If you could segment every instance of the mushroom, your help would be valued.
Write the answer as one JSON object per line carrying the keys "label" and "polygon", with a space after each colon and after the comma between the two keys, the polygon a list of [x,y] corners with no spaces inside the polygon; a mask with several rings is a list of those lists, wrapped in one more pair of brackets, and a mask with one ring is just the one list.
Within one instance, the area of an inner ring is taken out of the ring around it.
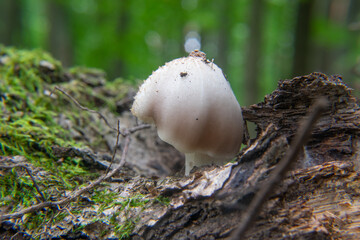
{"label": "mushroom", "polygon": [[239,152],[243,137],[243,121],[241,109],[232,90],[221,69],[216,65],[206,59],[205,53],[196,50],[187,57],[179,58],[169,62],[155,71],[141,86],[136,96],[131,110],[134,115],[144,122],[155,124],[160,138],[185,154],[185,174],[189,175],[191,169],[196,166],[202,166],[212,164],[222,164],[232,159]]}

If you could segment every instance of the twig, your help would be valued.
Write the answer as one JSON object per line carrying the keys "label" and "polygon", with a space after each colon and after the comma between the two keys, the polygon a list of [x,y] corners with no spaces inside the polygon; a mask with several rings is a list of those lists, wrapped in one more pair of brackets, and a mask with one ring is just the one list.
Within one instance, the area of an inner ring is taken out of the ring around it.
{"label": "twig", "polygon": [[292,144],[290,148],[286,153],[285,157],[279,162],[277,167],[273,171],[269,177],[268,181],[263,184],[258,192],[250,204],[247,211],[244,214],[240,223],[239,227],[236,229],[231,238],[233,240],[244,239],[245,237],[246,230],[248,230],[250,226],[261,209],[262,206],[265,202],[271,193],[278,184],[286,175],[287,171],[290,170],[292,165],[296,160],[300,152],[310,136],[312,128],[320,117],[323,112],[328,108],[328,101],[324,98],[320,98],[314,105],[311,113],[308,117],[306,121],[300,126],[299,130],[295,136]]}
{"label": "twig", "polygon": [[[0,166],[0,170],[2,168],[6,168],[10,169],[18,167],[25,169],[25,170],[30,177],[36,190],[40,196],[42,201],[45,202],[46,200],[37,183],[34,177],[33,177],[31,169],[30,169],[26,166],[22,164],[16,164],[18,165],[6,166]],[[36,199],[40,202],[42,202],[38,200],[39,199]],[[37,198],[36,195],[35,197]]]}
{"label": "twig", "polygon": [[12,236],[11,236],[9,240],[17,239],[15,237],[20,234],[24,232],[19,231],[17,232]]}
{"label": "twig", "polygon": [[[39,233],[34,236],[34,239],[40,239],[44,239],[50,235],[47,232],[50,225],[51,228],[51,225],[55,217],[55,212],[51,212],[51,215],[50,220],[47,220],[47,212],[43,220],[42,224],[39,225],[38,230],[43,229],[43,231]],[[56,215],[60,213],[60,211],[56,214]],[[42,235],[44,235],[44,237],[42,238]]]}
{"label": "twig", "polygon": [[127,129],[126,129],[120,134],[124,137],[125,137],[137,131],[144,129],[150,128],[152,126],[149,124],[141,124],[139,125],[138,125],[134,127]]}
{"label": "twig", "polygon": [[64,90],[57,86],[55,86],[53,90],[50,94],[50,96],[52,95],[55,90],[57,90],[61,92],[65,95],[72,101],[74,102],[76,106],[82,110],[97,114],[100,118],[104,120],[105,124],[111,129],[114,131],[117,131],[117,129],[111,126],[105,116],[99,112],[85,107],[81,105],[78,101]]}
{"label": "twig", "polygon": [[125,140],[125,144],[123,150],[120,163],[117,167],[108,173],[106,173],[98,178],[98,179],[91,183],[87,186],[83,188],[73,192],[72,195],[71,195],[64,199],[59,201],[53,202],[49,201],[40,203],[24,209],[18,212],[11,214],[5,214],[0,216],[0,223],[6,220],[11,219],[21,218],[23,215],[37,211],[41,210],[43,208],[59,206],[62,206],[72,201],[78,197],[85,192],[90,190],[105,180],[109,179],[110,178],[114,175],[122,168],[125,163],[127,153],[129,144],[130,142],[130,136],[126,136]]}
{"label": "twig", "polygon": [[120,129],[120,120],[118,120],[117,134],[116,143],[114,148],[113,153],[110,164],[106,170],[106,172],[107,174],[110,169],[114,161],[115,157],[119,142],[120,134],[121,134]]}
{"label": "twig", "polygon": [[52,95],[55,90],[57,90],[59,91],[65,95],[72,101],[73,101],[76,106],[82,110],[97,114],[100,118],[104,120],[105,124],[112,130],[118,132],[124,137],[125,137],[139,130],[143,129],[150,128],[151,125],[147,124],[142,124],[126,130],[123,131],[125,132],[122,132],[116,128],[112,127],[109,123],[109,122],[105,116],[99,112],[85,107],[81,105],[78,101],[64,90],[61,88],[57,86],[55,86],[53,90],[50,94],[50,96]]}

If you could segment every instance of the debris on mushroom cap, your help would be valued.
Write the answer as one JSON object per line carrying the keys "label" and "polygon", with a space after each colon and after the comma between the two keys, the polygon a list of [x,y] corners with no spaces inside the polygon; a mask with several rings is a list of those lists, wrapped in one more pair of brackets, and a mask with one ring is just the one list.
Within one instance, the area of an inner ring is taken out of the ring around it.
{"label": "debris on mushroom cap", "polygon": [[242,141],[243,131],[243,123],[241,109],[232,90],[221,69],[215,64],[207,60],[204,52],[194,51],[187,57],[176,59],[159,68],[144,82],[136,96],[131,112],[140,119],[146,122],[153,123],[157,126],[158,134],[163,141],[167,142],[186,155],[186,159],[190,154],[195,166],[203,165],[207,163],[216,163],[220,160],[229,160],[238,152]]}
{"label": "debris on mushroom cap", "polygon": [[207,62],[205,61],[207,61],[206,55],[205,53],[198,50],[196,50],[192,52],[188,55],[191,57],[199,57],[203,59],[203,61]]}

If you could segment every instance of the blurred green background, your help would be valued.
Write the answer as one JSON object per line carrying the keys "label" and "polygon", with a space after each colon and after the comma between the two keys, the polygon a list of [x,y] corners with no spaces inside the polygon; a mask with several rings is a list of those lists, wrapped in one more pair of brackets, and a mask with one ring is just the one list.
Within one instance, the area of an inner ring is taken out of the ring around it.
{"label": "blurred green background", "polygon": [[105,69],[109,79],[120,77],[133,82],[144,79],[165,62],[188,54],[185,49],[199,48],[206,53],[208,58],[221,67],[228,78],[241,105],[252,104],[262,100],[263,96],[275,89],[278,80],[306,74],[315,71],[321,71],[327,74],[339,74],[343,76],[346,83],[357,90],[360,85],[360,0],[355,0],[0,0],[0,43],[21,48],[41,48],[49,52],[66,66],[80,65]]}

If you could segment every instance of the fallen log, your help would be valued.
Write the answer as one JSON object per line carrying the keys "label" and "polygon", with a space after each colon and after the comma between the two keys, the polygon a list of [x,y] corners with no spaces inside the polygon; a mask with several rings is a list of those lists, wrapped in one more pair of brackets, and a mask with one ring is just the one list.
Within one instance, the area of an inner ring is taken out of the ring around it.
{"label": "fallen log", "polygon": [[241,221],[242,216],[252,200],[291,144],[296,130],[316,99],[324,96],[332,105],[320,119],[313,130],[309,141],[304,147],[296,166],[271,195],[251,228],[247,232],[246,239],[358,239],[360,232],[360,197],[359,192],[360,178],[356,170],[358,165],[359,133],[360,113],[356,98],[351,95],[351,89],[346,86],[339,76],[327,76],[319,72],[279,82],[278,87],[272,94],[266,96],[263,102],[242,109],[246,121],[254,122],[257,126],[257,137],[249,141],[250,145],[239,154],[236,162],[220,167],[212,167],[194,172],[189,178],[177,180],[173,179],[160,187],[160,194],[171,199],[169,206],[165,208],[148,209],[142,213],[141,221],[136,224],[133,239],[228,239]]}

